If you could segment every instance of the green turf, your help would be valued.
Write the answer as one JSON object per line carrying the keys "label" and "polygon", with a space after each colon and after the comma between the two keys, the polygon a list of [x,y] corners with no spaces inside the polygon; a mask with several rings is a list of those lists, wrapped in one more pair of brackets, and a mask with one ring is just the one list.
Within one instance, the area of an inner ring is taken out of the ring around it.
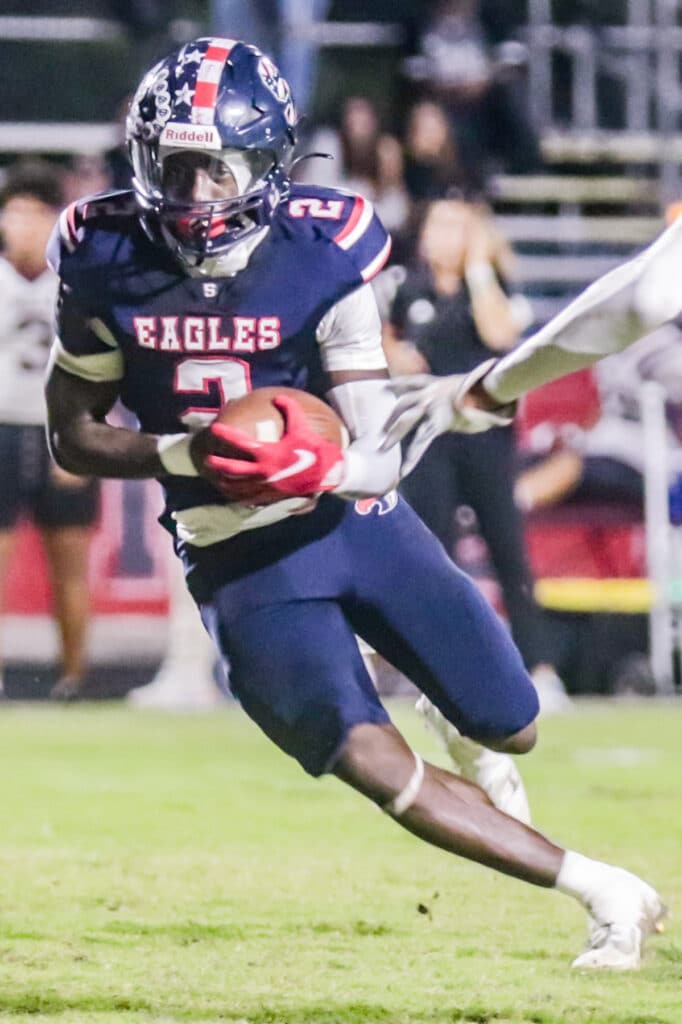
{"label": "green turf", "polygon": [[[682,1020],[682,937],[674,916],[667,933],[652,943],[642,970],[634,975],[572,974],[567,967],[584,940],[583,912],[568,899],[490,873],[419,843],[334,780],[313,781],[262,738],[237,709],[186,718],[110,707],[53,709],[5,707],[0,716],[0,747],[3,756],[0,849],[0,1021],[225,1021],[246,1024],[440,1024],[446,1022],[534,1022],[538,1024],[680,1024]],[[574,714],[544,723],[540,746],[523,764],[536,820],[556,839],[642,872],[662,889],[674,912],[682,903],[682,708],[669,703],[634,706],[583,706]],[[421,749],[433,758],[435,747],[408,706],[394,706],[396,720]]]}

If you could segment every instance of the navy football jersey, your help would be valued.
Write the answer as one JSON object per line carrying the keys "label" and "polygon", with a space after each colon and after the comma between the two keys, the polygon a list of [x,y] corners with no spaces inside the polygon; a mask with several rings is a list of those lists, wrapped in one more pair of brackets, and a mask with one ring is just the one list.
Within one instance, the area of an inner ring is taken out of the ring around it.
{"label": "navy football jersey", "polygon": [[[376,369],[385,365],[379,336],[371,353],[359,350],[354,363],[352,337],[345,359],[325,358],[319,335],[320,322],[345,298],[363,287],[386,263],[391,241],[367,200],[350,193],[308,186],[293,186],[288,201],[281,205],[266,236],[252,254],[247,266],[232,277],[190,276],[163,247],[151,242],[140,227],[133,193],[124,192],[82,200],[63,212],[49,251],[61,281],[54,360],[63,370],[93,381],[119,381],[121,401],[136,415],[142,431],[158,434],[176,433],[208,422],[225,402],[258,387],[280,385],[322,393],[324,370],[344,368]],[[217,491],[200,478],[164,477],[168,511],[225,503]]]}

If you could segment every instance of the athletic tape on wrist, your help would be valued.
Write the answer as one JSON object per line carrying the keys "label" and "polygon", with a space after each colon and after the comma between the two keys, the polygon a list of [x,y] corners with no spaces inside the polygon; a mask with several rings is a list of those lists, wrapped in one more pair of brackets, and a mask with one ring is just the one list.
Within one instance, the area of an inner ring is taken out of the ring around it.
{"label": "athletic tape on wrist", "polygon": [[195,477],[199,475],[190,455],[190,445],[192,438],[192,434],[180,434],[172,435],[161,435],[157,442],[157,451],[161,462],[166,472],[171,475],[188,476]]}

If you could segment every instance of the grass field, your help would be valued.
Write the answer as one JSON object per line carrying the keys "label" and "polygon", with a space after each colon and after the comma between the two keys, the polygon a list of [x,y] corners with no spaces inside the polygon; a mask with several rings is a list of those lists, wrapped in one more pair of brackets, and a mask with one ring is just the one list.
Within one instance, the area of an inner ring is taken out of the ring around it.
{"label": "grass field", "polygon": [[[652,942],[642,971],[631,975],[571,974],[568,965],[583,943],[586,925],[580,908],[564,897],[522,885],[422,845],[334,780],[312,781],[265,740],[235,707],[210,715],[177,717],[116,707],[2,708],[0,746],[3,761],[0,848],[0,1021],[192,1022],[229,1021],[245,1024],[439,1024],[449,1022],[560,1024],[682,1024],[682,931],[674,915],[666,933]],[[599,705],[544,723],[540,746],[523,764],[536,821],[555,839],[637,870],[659,886],[678,918],[682,902],[682,707],[674,704]],[[434,759],[436,748],[409,707],[392,705],[396,720],[419,748]]]}

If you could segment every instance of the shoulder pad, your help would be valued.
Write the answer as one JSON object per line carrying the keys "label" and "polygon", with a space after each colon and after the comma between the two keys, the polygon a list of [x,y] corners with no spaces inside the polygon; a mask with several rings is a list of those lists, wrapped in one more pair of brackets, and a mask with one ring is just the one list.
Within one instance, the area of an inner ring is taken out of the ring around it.
{"label": "shoulder pad", "polygon": [[288,218],[295,221],[310,221],[318,232],[326,236],[346,253],[363,281],[369,281],[382,269],[390,253],[391,239],[375,212],[372,203],[360,195],[342,190],[312,186],[297,185],[292,188],[287,205]]}
{"label": "shoulder pad", "polygon": [[58,270],[62,250],[71,253],[75,251],[83,240],[87,228],[94,227],[113,230],[120,228],[121,221],[135,216],[137,211],[135,196],[131,190],[125,190],[99,194],[79,199],[67,206],[61,213],[48,245],[48,260],[53,269]]}

